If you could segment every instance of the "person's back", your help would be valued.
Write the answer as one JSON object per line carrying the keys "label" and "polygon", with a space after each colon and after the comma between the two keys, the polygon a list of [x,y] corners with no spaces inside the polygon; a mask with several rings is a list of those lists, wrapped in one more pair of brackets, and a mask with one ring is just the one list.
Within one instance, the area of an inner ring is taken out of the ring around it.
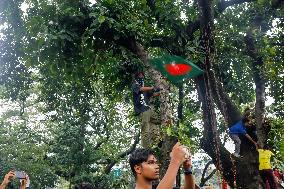
{"label": "person's back", "polygon": [[259,155],[259,170],[267,169],[271,169],[270,159],[272,154],[273,154],[270,150],[266,149],[258,149]]}
{"label": "person's back", "polygon": [[259,148],[258,150],[259,154],[259,172],[262,179],[265,184],[268,181],[270,189],[277,189],[276,183],[274,178],[273,171],[271,167],[270,159],[273,154],[269,149],[268,145],[264,145],[263,148]]}

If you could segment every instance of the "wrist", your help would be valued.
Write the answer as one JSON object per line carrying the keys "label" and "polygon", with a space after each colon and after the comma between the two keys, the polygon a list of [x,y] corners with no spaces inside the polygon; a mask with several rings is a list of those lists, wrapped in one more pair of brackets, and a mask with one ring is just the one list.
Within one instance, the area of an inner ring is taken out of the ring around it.
{"label": "wrist", "polygon": [[193,173],[192,168],[190,167],[188,168],[183,168],[183,173],[186,175],[192,175]]}
{"label": "wrist", "polygon": [[183,168],[184,170],[187,169],[192,169],[192,165],[187,165],[183,164]]}
{"label": "wrist", "polygon": [[170,163],[174,165],[179,167],[181,165],[181,161],[175,158],[171,158],[171,159]]}
{"label": "wrist", "polygon": [[9,182],[3,181],[0,186],[5,187],[9,184],[7,183]]}

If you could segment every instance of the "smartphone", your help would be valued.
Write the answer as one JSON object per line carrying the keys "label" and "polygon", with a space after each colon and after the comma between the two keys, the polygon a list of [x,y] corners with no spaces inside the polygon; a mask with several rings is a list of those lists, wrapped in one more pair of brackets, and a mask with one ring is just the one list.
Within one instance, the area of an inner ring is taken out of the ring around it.
{"label": "smartphone", "polygon": [[25,179],[25,173],[22,171],[15,171],[15,174],[16,178],[21,179]]}

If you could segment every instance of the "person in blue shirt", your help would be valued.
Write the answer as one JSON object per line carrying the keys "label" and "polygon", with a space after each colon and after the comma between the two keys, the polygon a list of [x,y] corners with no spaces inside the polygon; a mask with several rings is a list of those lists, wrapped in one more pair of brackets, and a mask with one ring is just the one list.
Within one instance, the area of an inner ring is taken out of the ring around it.
{"label": "person in blue shirt", "polygon": [[240,149],[241,141],[239,137],[241,135],[245,136],[245,137],[253,143],[256,147],[257,149],[257,141],[256,143],[248,133],[247,135],[247,130],[245,130],[249,127],[252,127],[250,114],[250,110],[247,110],[245,114],[242,119],[231,127],[229,129],[229,134],[235,145],[235,152],[232,154],[236,156],[236,157],[240,157]]}

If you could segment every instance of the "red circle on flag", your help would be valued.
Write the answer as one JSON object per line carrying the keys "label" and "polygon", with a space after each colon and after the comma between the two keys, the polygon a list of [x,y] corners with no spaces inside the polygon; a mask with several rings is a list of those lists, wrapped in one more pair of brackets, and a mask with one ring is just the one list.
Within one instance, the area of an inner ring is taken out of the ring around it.
{"label": "red circle on flag", "polygon": [[165,67],[168,73],[174,76],[179,76],[184,75],[188,73],[192,70],[192,67],[190,65],[181,63],[176,63],[172,64],[166,64]]}

